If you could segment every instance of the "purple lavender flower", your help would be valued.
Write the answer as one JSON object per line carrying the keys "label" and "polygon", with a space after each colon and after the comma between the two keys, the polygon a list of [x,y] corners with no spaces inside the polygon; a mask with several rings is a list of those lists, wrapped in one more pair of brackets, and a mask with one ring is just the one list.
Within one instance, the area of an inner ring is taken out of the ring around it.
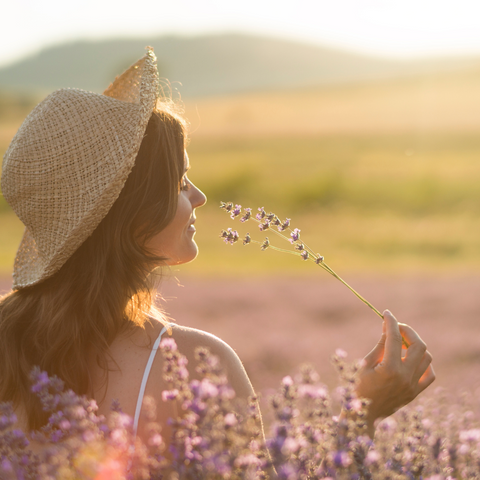
{"label": "purple lavender flower", "polygon": [[278,230],[280,231],[284,231],[289,227],[291,218],[286,218],[285,222],[284,222],[280,225],[278,225]]}
{"label": "purple lavender flower", "polygon": [[365,463],[367,466],[371,466],[373,464],[377,463],[381,460],[381,456],[379,452],[375,450],[370,450],[367,454],[365,459]]}
{"label": "purple lavender flower", "polygon": [[270,224],[268,220],[263,221],[265,222],[259,224],[259,227],[260,231],[264,231],[270,228]]}
{"label": "purple lavender flower", "polygon": [[174,389],[170,390],[164,390],[162,393],[162,400],[166,402],[167,401],[175,400],[179,395],[179,390],[177,389]]}
{"label": "purple lavender flower", "polygon": [[266,211],[265,213],[264,207],[259,207],[261,208],[258,208],[259,213],[256,214],[256,216],[257,220],[261,221],[266,215]]}
{"label": "purple lavender flower", "polygon": [[227,202],[222,202],[221,201],[220,208],[224,209],[228,212],[230,212],[234,207],[233,203],[231,202],[225,203]]}
{"label": "purple lavender flower", "polygon": [[41,371],[36,375],[35,382],[32,386],[31,388],[32,392],[37,393],[39,392],[46,387],[50,386],[50,379],[46,371]]}
{"label": "purple lavender flower", "polygon": [[4,430],[11,428],[17,421],[17,417],[14,412],[12,404],[8,403],[0,403],[0,434]]}
{"label": "purple lavender flower", "polygon": [[315,259],[315,263],[318,265],[322,263],[323,263],[324,259],[324,257],[318,254],[317,255]]}
{"label": "purple lavender flower", "polygon": [[345,350],[338,348],[335,351],[335,355],[340,359],[345,359],[347,356],[347,352]]}
{"label": "purple lavender flower", "polygon": [[150,446],[159,447],[163,445],[163,440],[162,436],[158,433],[154,433],[148,440],[148,443]]}
{"label": "purple lavender flower", "polygon": [[299,386],[298,391],[300,397],[306,397],[314,399],[324,399],[328,398],[328,393],[327,389],[323,386],[317,386],[309,384],[304,384]]}
{"label": "purple lavender flower", "polygon": [[238,241],[239,237],[238,232],[229,228],[228,227],[227,231],[223,230],[222,229],[220,237],[224,239],[225,243],[229,243],[232,245],[236,242]]}
{"label": "purple lavender flower", "polygon": [[251,243],[251,238],[249,233],[247,233],[243,241],[243,245],[249,245],[247,244]]}
{"label": "purple lavender flower", "polygon": [[251,453],[247,453],[249,454],[245,454],[238,457],[234,460],[234,465],[237,467],[243,468],[250,467],[256,467],[260,466],[262,462],[261,461],[257,456]]}
{"label": "purple lavender flower", "polygon": [[111,403],[110,410],[113,412],[117,412],[122,413],[122,409],[119,401],[116,397],[115,399],[113,399]]}
{"label": "purple lavender flower", "polygon": [[244,214],[240,220],[241,222],[245,222],[249,220],[251,217],[251,208],[245,208],[244,210]]}
{"label": "purple lavender flower", "polygon": [[300,232],[301,230],[297,228],[295,228],[291,233],[290,235],[291,237],[290,241],[292,244],[297,241],[299,240],[300,236]]}
{"label": "purple lavender flower", "polygon": [[191,382],[191,387],[194,394],[196,396],[203,399],[217,397],[219,392],[219,391],[215,384],[209,380],[209,379],[205,378],[200,381],[195,380]]}
{"label": "purple lavender flower", "polygon": [[236,216],[240,215],[241,211],[241,205],[235,205],[235,208],[232,209],[230,213],[230,217],[233,219],[235,219]]}
{"label": "purple lavender flower", "polygon": [[11,462],[7,459],[5,459],[7,458],[3,459],[0,465],[0,471],[4,471],[2,472],[7,473],[13,472],[13,466]]}
{"label": "purple lavender flower", "polygon": [[224,418],[225,425],[230,427],[238,424],[238,421],[235,415],[236,414],[229,412],[231,413],[226,414]]}
{"label": "purple lavender flower", "polygon": [[172,338],[166,337],[161,340],[160,344],[160,348],[165,351],[172,352],[178,351],[177,350],[177,345],[174,339]]}
{"label": "purple lavender flower", "polygon": [[266,250],[269,247],[270,243],[268,237],[266,237],[264,242],[262,243],[261,248],[262,251]]}
{"label": "purple lavender flower", "polygon": [[308,252],[305,250],[303,250],[301,254],[302,259],[304,260],[308,260],[309,256]]}
{"label": "purple lavender flower", "polygon": [[336,467],[346,468],[347,467],[352,463],[352,460],[346,451],[338,451],[333,453],[332,457],[334,463]]}

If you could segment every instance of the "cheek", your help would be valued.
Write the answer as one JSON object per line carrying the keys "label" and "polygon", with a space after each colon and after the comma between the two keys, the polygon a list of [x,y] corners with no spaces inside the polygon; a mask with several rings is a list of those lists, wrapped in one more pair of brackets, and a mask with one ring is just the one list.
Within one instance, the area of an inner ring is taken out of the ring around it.
{"label": "cheek", "polygon": [[189,200],[180,195],[175,216],[171,222],[158,234],[148,242],[148,245],[156,254],[167,255],[172,253],[182,240],[188,228],[191,217],[191,210]]}
{"label": "cheek", "polygon": [[191,218],[192,212],[192,207],[190,202],[186,196],[186,195],[183,191],[179,197],[177,206],[177,210],[172,224],[175,224],[177,229],[186,228]]}

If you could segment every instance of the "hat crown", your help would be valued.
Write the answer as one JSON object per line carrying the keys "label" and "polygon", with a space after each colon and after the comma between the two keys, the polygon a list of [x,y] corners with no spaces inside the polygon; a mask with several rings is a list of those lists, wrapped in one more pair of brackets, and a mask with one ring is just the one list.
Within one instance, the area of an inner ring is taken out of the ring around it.
{"label": "hat crown", "polygon": [[101,195],[114,178],[122,164],[126,155],[132,154],[132,141],[141,113],[139,104],[129,103],[99,94],[71,89],[63,89],[52,93],[32,111],[15,136],[5,156],[2,177],[2,190],[7,201],[35,239],[39,254],[46,258],[52,256],[68,236],[95,205]]}
{"label": "hat crown", "polygon": [[122,189],[135,161],[149,119],[156,103],[158,91],[158,76],[154,52],[150,50],[145,56],[115,80],[103,95],[76,89],[63,89],[55,91],[37,105],[23,123],[8,148],[3,161],[1,184],[4,197],[27,228],[16,258],[14,269],[14,288],[34,284],[56,272],[93,231],[108,212]]}

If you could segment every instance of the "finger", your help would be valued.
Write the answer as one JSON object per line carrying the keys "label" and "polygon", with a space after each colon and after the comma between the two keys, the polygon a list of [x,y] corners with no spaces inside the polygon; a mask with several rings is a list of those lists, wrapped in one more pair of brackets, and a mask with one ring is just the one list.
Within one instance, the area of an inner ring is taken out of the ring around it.
{"label": "finger", "polygon": [[403,324],[399,324],[399,329],[402,336],[406,340],[408,344],[408,348],[405,355],[404,361],[404,365],[408,367],[408,368],[412,368],[417,365],[421,362],[427,350],[427,346],[420,337],[412,328],[407,325]]}
{"label": "finger", "polygon": [[402,338],[397,321],[388,309],[383,312],[386,332],[385,351],[384,357],[386,365],[387,364],[394,367],[399,365],[401,361],[402,343]]}
{"label": "finger", "polygon": [[425,373],[428,368],[432,362],[432,356],[429,351],[426,351],[423,357],[415,371],[415,372],[412,378],[413,382],[418,383]]}
{"label": "finger", "polygon": [[384,332],[380,339],[373,349],[365,356],[364,361],[364,366],[367,368],[373,368],[382,361],[384,355],[386,336]]}
{"label": "finger", "polygon": [[416,391],[416,395],[417,395],[428,387],[435,380],[436,376],[432,365],[430,365],[420,379],[417,385]]}

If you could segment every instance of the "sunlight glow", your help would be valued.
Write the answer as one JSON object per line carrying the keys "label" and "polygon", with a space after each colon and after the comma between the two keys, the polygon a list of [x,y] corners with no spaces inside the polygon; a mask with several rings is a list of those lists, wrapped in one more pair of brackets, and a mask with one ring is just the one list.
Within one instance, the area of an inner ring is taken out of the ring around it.
{"label": "sunlight glow", "polygon": [[275,3],[265,0],[245,0],[241,2],[178,0],[174,2],[162,2],[146,0],[137,5],[115,3],[111,0],[84,0],[80,9],[76,3],[55,1],[19,0],[15,2],[5,2],[2,8],[3,25],[0,31],[0,66],[49,45],[84,38],[98,38],[138,36],[148,37],[169,34],[191,35],[205,33],[232,31],[279,36],[339,47],[381,56],[418,56],[480,53],[480,3],[473,0],[397,0],[386,2],[382,0],[338,0],[334,3],[323,0],[298,0],[294,3],[281,0]]}

